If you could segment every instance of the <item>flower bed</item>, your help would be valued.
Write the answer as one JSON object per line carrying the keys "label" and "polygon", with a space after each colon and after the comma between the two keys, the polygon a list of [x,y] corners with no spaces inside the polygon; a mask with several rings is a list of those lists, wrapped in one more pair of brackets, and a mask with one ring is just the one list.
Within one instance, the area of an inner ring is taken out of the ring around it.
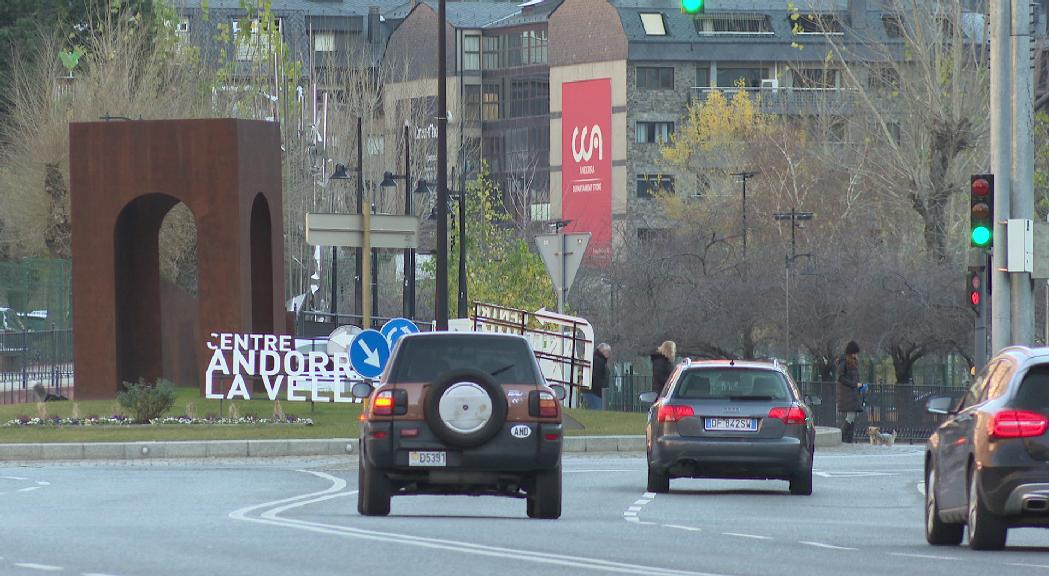
{"label": "flower bed", "polygon": [[[251,416],[235,418],[220,418],[213,416],[202,418],[191,418],[187,416],[165,417],[151,420],[148,424],[156,426],[163,425],[264,425],[268,424],[313,426],[314,422],[311,418],[299,418],[293,415],[287,415],[281,419],[258,418]],[[22,416],[8,421],[3,425],[8,427],[52,426],[120,426],[137,424],[134,419],[121,415],[115,415],[108,417],[89,416],[85,418],[62,418],[57,416],[45,418]]]}

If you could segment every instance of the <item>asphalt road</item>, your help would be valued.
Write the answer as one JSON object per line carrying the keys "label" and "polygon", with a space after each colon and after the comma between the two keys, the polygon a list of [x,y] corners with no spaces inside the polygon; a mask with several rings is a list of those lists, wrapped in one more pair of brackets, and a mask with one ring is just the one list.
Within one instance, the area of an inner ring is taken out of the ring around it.
{"label": "asphalt road", "polygon": [[934,548],[925,544],[922,533],[921,448],[859,446],[819,449],[812,497],[789,496],[786,482],[674,480],[670,495],[645,494],[642,456],[564,456],[564,515],[557,521],[527,520],[523,500],[459,497],[395,497],[390,518],[362,518],[356,514],[356,462],[350,459],[295,459],[219,461],[161,461],[0,464],[0,575],[56,573],[89,576],[125,576],[205,574],[286,575],[422,574],[429,575],[639,574],[804,575],[1049,574],[1049,531],[1011,530],[1007,552],[977,552],[962,548]]}

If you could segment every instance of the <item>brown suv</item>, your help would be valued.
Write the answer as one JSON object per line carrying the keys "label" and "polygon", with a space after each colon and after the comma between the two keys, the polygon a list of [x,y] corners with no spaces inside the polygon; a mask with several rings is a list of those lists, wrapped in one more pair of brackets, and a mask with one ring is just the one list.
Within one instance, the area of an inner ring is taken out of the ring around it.
{"label": "brown suv", "polygon": [[415,494],[498,495],[527,498],[527,515],[534,518],[559,518],[561,511],[561,460],[562,430],[560,405],[553,389],[547,386],[528,341],[517,335],[442,332],[410,335],[399,340],[377,388],[371,393],[361,417],[358,511],[363,515],[378,516],[389,514],[391,496]]}

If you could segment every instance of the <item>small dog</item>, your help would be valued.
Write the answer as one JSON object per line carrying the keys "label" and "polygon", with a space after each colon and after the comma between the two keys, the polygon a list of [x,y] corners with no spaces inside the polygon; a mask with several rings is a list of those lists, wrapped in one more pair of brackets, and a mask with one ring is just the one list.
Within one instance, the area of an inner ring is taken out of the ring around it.
{"label": "small dog", "polygon": [[893,446],[896,438],[896,431],[894,430],[890,433],[881,433],[879,427],[870,426],[868,429],[868,434],[871,445],[878,445]]}

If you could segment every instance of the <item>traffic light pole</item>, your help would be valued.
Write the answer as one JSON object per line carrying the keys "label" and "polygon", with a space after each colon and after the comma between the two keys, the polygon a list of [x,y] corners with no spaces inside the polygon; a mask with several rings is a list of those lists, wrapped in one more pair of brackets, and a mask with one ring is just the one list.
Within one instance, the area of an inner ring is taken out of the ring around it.
{"label": "traffic light pole", "polygon": [[1010,147],[1013,123],[1011,105],[1012,70],[1010,60],[1011,0],[991,0],[990,11],[990,30],[991,34],[990,63],[991,171],[997,176],[993,210],[995,220],[991,237],[998,240],[993,245],[992,265],[988,273],[996,289],[991,292],[991,351],[997,351],[1010,344],[1011,330],[1011,298],[1009,273],[1000,270],[1006,260],[1005,227],[1000,221],[1009,218],[1011,181]]}

